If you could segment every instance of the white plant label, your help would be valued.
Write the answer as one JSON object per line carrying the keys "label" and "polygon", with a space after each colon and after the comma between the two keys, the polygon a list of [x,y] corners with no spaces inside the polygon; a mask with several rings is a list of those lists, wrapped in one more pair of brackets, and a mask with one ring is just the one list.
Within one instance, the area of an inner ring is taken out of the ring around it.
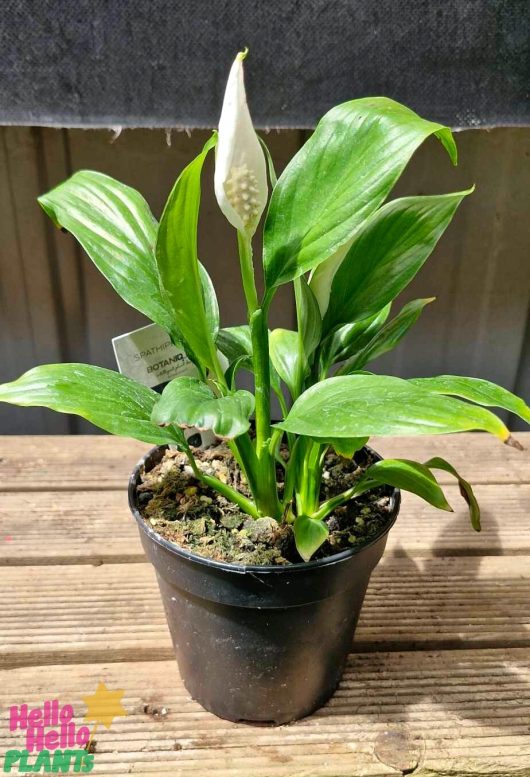
{"label": "white plant label", "polygon": [[[151,324],[118,336],[112,339],[112,343],[119,372],[151,388],[160,393],[168,382],[177,377],[184,376],[198,376],[197,369],[184,352],[175,346],[171,341],[166,331],[156,324]],[[211,431],[199,431],[195,429],[189,429],[184,431],[188,439],[200,435],[202,441],[190,440],[192,444],[206,447],[214,443],[215,437]]]}

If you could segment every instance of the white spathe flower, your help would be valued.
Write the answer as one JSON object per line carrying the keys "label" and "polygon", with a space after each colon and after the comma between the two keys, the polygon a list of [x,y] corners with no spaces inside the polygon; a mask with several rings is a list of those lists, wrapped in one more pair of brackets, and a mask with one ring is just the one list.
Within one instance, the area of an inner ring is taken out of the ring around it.
{"label": "white spathe flower", "polygon": [[238,54],[231,68],[225,93],[220,120],[216,150],[214,183],[215,193],[221,211],[235,228],[251,237],[255,231],[266,204],[268,194],[266,164],[264,153],[253,126],[246,99],[243,71],[243,61],[247,54],[246,50]]}

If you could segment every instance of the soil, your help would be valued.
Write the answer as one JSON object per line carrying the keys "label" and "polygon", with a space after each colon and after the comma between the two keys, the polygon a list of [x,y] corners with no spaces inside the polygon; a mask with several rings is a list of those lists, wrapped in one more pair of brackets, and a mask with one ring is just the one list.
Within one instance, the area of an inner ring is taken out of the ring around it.
{"label": "soil", "polygon": [[[137,504],[142,517],[160,536],[184,549],[211,559],[245,565],[283,565],[302,562],[295,546],[291,524],[280,524],[272,518],[253,519],[228,500],[196,479],[185,454],[168,449],[159,463],[149,471],[141,473],[141,481],[137,488]],[[329,530],[329,537],[312,558],[321,559],[351,548],[365,545],[382,532],[390,518],[392,489],[383,485],[340,507],[326,519]],[[345,459],[332,452],[328,453],[324,467],[320,497],[323,501],[351,487],[374,460],[368,451],[362,449],[351,459]],[[227,446],[221,443],[206,450],[193,450],[198,466],[206,473],[215,476],[250,497],[246,481]],[[278,466],[278,486],[280,494],[283,486],[283,468]]]}

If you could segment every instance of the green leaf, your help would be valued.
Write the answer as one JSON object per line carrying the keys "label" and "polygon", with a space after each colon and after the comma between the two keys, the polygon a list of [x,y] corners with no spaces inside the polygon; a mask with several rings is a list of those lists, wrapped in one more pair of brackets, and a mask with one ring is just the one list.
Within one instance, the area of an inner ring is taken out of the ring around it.
{"label": "green leaf", "polygon": [[448,397],[439,396],[399,378],[387,376],[357,374],[350,376],[332,377],[309,388],[294,403],[286,419],[275,425],[288,432],[313,437],[357,437],[377,435],[422,434],[438,434],[478,429],[491,432],[504,441],[509,438],[509,433],[504,424],[491,412]]}
{"label": "green leaf", "polygon": [[261,145],[265,155],[271,188],[274,188],[277,182],[277,177],[272,156],[268,147],[264,140],[261,136],[257,135],[259,141]]}
{"label": "green leaf", "polygon": [[[200,266],[197,256],[197,228],[201,194],[200,177],[205,158],[216,141],[215,135],[205,146],[203,150],[183,171],[177,180],[165,206],[160,223],[156,243],[156,258],[162,286],[168,306],[172,309],[178,328],[200,362],[215,371],[216,355],[214,344],[215,331],[210,328],[212,317],[211,296],[208,283],[203,297]],[[208,316],[205,308],[209,308]]]}
{"label": "green leaf", "polygon": [[[252,356],[253,352],[250,328],[247,324],[241,326],[224,328],[219,331],[217,339],[217,346],[229,362],[229,376],[232,380],[236,372],[240,369],[246,369],[253,373]],[[275,392],[281,391],[279,377],[271,362],[270,371],[271,386]]]}
{"label": "green leaf", "polygon": [[296,547],[300,555],[305,562],[309,561],[313,555],[318,549],[327,539],[329,535],[329,530],[327,526],[323,521],[304,515],[298,515],[295,520],[293,526]]}
{"label": "green leaf", "polygon": [[56,225],[65,229],[74,235],[96,266],[126,302],[163,328],[180,342],[180,337],[173,317],[162,297],[154,252],[157,224],[145,200],[138,192],[106,175],[92,171],[80,171],[52,190],[38,198],[38,202]]}
{"label": "green leaf", "polygon": [[158,402],[154,407],[151,416],[153,423],[160,425],[175,424],[183,428],[196,427],[200,430],[211,430],[219,437],[229,440],[246,432],[250,427],[249,419],[254,409],[254,397],[250,392],[241,390],[224,397],[216,397],[210,387],[198,379],[186,376],[174,379],[165,387]]}
{"label": "green leaf", "polygon": [[323,324],[324,333],[328,333],[338,326],[372,316],[393,299],[406,287],[426,261],[450,222],[460,202],[469,191],[437,196],[409,197],[392,201],[384,206],[361,227],[333,279],[328,307]]}
{"label": "green leaf", "polygon": [[295,282],[295,290],[298,330],[302,340],[302,345],[306,360],[308,361],[319,344],[321,339],[322,329],[322,321],[317,300],[310,288],[304,276],[300,276]]}
{"label": "green leaf", "polygon": [[217,336],[216,345],[228,360],[230,364],[245,356],[249,358],[249,364],[252,357],[252,345],[250,328],[247,324],[242,326],[230,327],[220,329]]}
{"label": "green leaf", "polygon": [[366,485],[372,488],[374,480],[377,484],[388,485],[408,491],[417,495],[432,505],[442,510],[453,511],[448,503],[442,490],[428,466],[414,461],[403,459],[386,459],[369,466],[359,484],[359,488],[363,490],[363,481],[366,480]]}
{"label": "green leaf", "polygon": [[287,282],[325,261],[351,239],[355,231],[383,202],[416,149],[431,133],[437,135],[456,164],[456,149],[450,130],[442,125],[424,120],[403,105],[384,97],[358,99],[335,107],[322,118],[312,136],[286,167],[273,191],[264,230],[264,262],[267,288]]}
{"label": "green leaf", "polygon": [[130,437],[152,444],[177,443],[181,442],[181,433],[177,430],[157,428],[151,421],[151,412],[159,397],[156,392],[116,372],[99,367],[74,363],[37,366],[14,381],[0,386],[0,401],[23,406],[42,406],[57,411],[79,415],[109,433]]}
{"label": "green leaf", "polygon": [[219,329],[220,317],[218,302],[214,286],[208,273],[203,265],[199,262],[199,272],[201,281],[202,293],[207,325],[214,341],[217,337]]}
{"label": "green leaf", "polygon": [[369,437],[359,437],[355,438],[313,438],[320,443],[324,443],[332,446],[335,451],[338,455],[348,459],[351,459],[356,452],[365,446],[368,441]]}
{"label": "green leaf", "polygon": [[391,308],[391,302],[383,308],[383,309],[373,316],[362,321],[347,324],[336,330],[323,341],[322,346],[321,361],[326,370],[334,364],[345,360],[364,348],[381,328],[387,319]]}
{"label": "green leaf", "polygon": [[457,376],[443,375],[435,377],[411,379],[409,382],[435,393],[460,397],[483,406],[493,406],[501,408],[517,415],[530,424],[530,409],[523,399],[503,388],[491,382],[482,379]]}
{"label": "green leaf", "polygon": [[363,348],[346,362],[340,370],[341,374],[350,374],[361,369],[368,363],[394,348],[402,339],[416,321],[426,305],[432,302],[436,298],[427,298],[412,301],[406,304],[397,316],[380,328],[371,341]]}
{"label": "green leaf", "polygon": [[285,383],[290,393],[292,398],[296,398],[300,392],[304,375],[304,365],[300,357],[298,333],[294,331],[279,328],[272,331],[269,338],[269,345],[271,362],[279,376]]}
{"label": "green leaf", "polygon": [[329,300],[332,282],[335,274],[347,253],[354,238],[351,238],[323,262],[320,264],[311,272],[309,285],[315,296],[322,316],[324,316],[329,305]]}
{"label": "green leaf", "polygon": [[290,330],[280,329],[275,329],[270,333],[269,340],[269,346],[271,362],[274,369],[280,378],[286,385],[292,397],[298,396],[303,376],[303,366],[300,362],[300,358],[298,333]]}
{"label": "green leaf", "polygon": [[441,457],[435,457],[424,463],[426,467],[443,470],[454,476],[458,481],[460,492],[462,496],[468,504],[472,527],[477,531],[481,531],[480,513],[480,509],[472,488],[469,482],[462,478],[452,465]]}
{"label": "green leaf", "polygon": [[236,389],[235,381],[237,374],[241,369],[251,369],[251,363],[247,356],[241,356],[231,363],[229,365],[224,374],[227,385],[231,391]]}

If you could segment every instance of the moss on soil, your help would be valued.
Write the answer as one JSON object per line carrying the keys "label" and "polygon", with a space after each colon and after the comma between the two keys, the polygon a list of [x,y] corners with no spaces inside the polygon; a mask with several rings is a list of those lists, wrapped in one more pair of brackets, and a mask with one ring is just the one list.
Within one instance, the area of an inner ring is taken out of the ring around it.
{"label": "moss on soil", "polygon": [[[291,525],[281,524],[270,518],[252,519],[235,505],[196,479],[185,455],[177,451],[167,450],[160,462],[148,472],[141,472],[141,482],[137,489],[137,503],[144,520],[165,539],[192,552],[208,558],[238,564],[261,565],[300,563],[301,559],[296,549]],[[324,558],[353,547],[360,547],[379,535],[389,521],[391,504],[389,487],[379,487],[337,509],[326,521],[330,532],[328,540],[317,552],[313,559]],[[353,460],[344,459],[332,452],[327,455],[322,478],[321,497],[322,501],[342,492],[353,485],[372,462],[371,457],[361,450]],[[220,444],[205,451],[194,450],[198,466],[206,473],[217,477],[249,496],[248,486],[226,444]],[[279,491],[282,490],[282,468],[278,467]]]}

